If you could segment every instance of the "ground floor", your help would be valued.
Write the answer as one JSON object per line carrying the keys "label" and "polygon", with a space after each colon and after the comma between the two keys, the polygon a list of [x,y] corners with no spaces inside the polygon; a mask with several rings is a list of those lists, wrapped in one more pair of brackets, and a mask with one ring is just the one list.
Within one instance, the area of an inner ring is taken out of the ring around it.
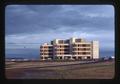
{"label": "ground floor", "polygon": [[54,59],[59,60],[80,60],[89,59],[93,59],[92,56],[56,56],[52,57],[46,56],[41,56],[40,59],[43,60],[50,60]]}

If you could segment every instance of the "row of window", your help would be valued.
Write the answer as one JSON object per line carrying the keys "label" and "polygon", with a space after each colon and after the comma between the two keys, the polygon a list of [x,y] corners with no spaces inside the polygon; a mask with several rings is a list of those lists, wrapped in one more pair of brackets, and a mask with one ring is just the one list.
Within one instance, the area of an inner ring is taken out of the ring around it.
{"label": "row of window", "polygon": [[82,51],[87,50],[92,50],[89,48],[74,48],[73,51],[78,50],[84,50]]}
{"label": "row of window", "polygon": [[[76,48],[72,50],[75,51],[86,51],[87,49],[87,51],[92,49],[88,48]],[[69,49],[55,49],[55,51],[69,51]],[[44,52],[53,52],[53,50],[44,50],[46,49],[42,50],[42,49],[39,51]]]}
{"label": "row of window", "polygon": [[87,57],[73,57],[73,59],[91,59],[91,57],[89,56],[85,56]]}
{"label": "row of window", "polygon": [[[69,49],[55,49],[55,51],[69,51]],[[54,50],[43,49],[39,50],[42,52],[46,51],[44,52],[50,51],[50,52]]]}
{"label": "row of window", "polygon": [[81,39],[75,39],[75,42],[81,42],[83,40]]}
{"label": "row of window", "polygon": [[[85,56],[87,57],[72,57],[74,59],[91,59],[91,57],[89,56]],[[71,57],[66,57],[68,58],[64,57],[64,58],[60,56],[59,57],[55,57],[55,59],[70,59]],[[41,57],[41,59],[45,58],[43,59],[48,59],[49,57]],[[53,57],[51,57],[49,58],[53,59]]]}
{"label": "row of window", "polygon": [[40,50],[40,52],[53,52],[53,50]]}
{"label": "row of window", "polygon": [[65,48],[69,48],[69,45],[57,45],[53,47],[62,48],[64,47]]}
{"label": "row of window", "polygon": [[40,55],[54,55],[51,53],[40,53]]}
{"label": "row of window", "polygon": [[[65,45],[56,45],[58,46],[53,46],[56,48],[69,48],[69,46]],[[43,46],[45,47],[42,46],[42,47],[39,48],[43,48],[53,49],[53,47]]]}
{"label": "row of window", "polygon": [[56,51],[69,51],[69,49],[56,49]]}
{"label": "row of window", "polygon": [[59,40],[58,43],[60,44],[69,43],[69,40]]}
{"label": "row of window", "polygon": [[[73,53],[73,55],[88,55],[92,53],[88,52],[85,52],[81,53],[80,52],[76,53]],[[42,55],[53,55],[53,53],[39,53]],[[54,53],[58,55],[70,54],[71,53]]]}
{"label": "row of window", "polygon": [[56,53],[54,54],[59,55],[69,54],[71,53]]}
{"label": "row of window", "polygon": [[53,46],[40,46],[40,48],[51,48],[52,50]]}
{"label": "row of window", "polygon": [[73,47],[90,47],[90,44],[73,44]]}
{"label": "row of window", "polygon": [[[90,44],[73,44],[73,47],[90,47]],[[60,48],[64,47],[65,48],[69,48],[69,45],[58,45],[54,46],[54,47]],[[53,49],[53,47],[53,46],[42,46],[39,48],[48,48]]]}
{"label": "row of window", "polygon": [[[63,55],[68,54],[70,53],[56,53],[56,55]],[[39,55],[52,55],[54,54],[42,53]]]}
{"label": "row of window", "polygon": [[83,55],[92,54],[90,52],[73,52],[73,55]]}

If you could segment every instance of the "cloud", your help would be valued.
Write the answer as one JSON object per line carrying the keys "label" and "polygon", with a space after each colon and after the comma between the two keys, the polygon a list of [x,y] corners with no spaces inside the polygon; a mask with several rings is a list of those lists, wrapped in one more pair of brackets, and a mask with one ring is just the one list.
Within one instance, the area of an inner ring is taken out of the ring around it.
{"label": "cloud", "polygon": [[[102,31],[95,32],[97,33],[91,33],[87,32],[77,31],[71,33],[61,32],[56,33],[56,31],[52,32],[49,31],[45,33],[28,34],[20,35],[22,34],[14,35],[10,35],[6,36],[5,41],[6,39],[6,48],[12,48],[12,49],[16,48],[14,49],[19,48],[17,49],[21,48],[25,48],[23,47],[26,46],[29,48],[34,48],[39,49],[39,46],[45,42],[50,43],[50,41],[56,39],[56,38],[61,39],[67,39],[73,37],[79,38],[83,38],[87,40],[87,41],[98,40],[100,43],[100,48],[103,49],[114,49],[114,32],[112,31],[108,32],[104,31],[100,32]],[[60,30],[58,31],[63,31],[61,30]]]}
{"label": "cloud", "polygon": [[114,27],[115,29],[114,20],[114,7],[110,5],[9,5],[6,7],[5,14],[5,34],[6,34],[5,38],[6,46],[5,44],[6,49],[23,49],[24,47],[29,48],[39,49],[39,47],[42,43],[47,42],[49,43],[52,40],[56,38],[63,39],[67,39],[73,37],[84,38],[89,41],[95,40],[99,40],[100,42],[100,48],[103,52],[103,50],[107,50],[114,51]]}
{"label": "cloud", "polygon": [[[114,19],[113,21],[114,12],[113,8],[110,8],[113,6],[89,6],[85,6],[73,5],[75,6],[67,5],[47,5],[49,6],[41,5],[11,5],[7,7],[6,10],[5,17],[6,15],[6,34],[10,34],[25,33],[37,33],[35,32],[43,33],[47,31],[51,31],[59,28],[59,29],[63,27],[63,26],[67,28],[68,31],[71,31],[71,28],[76,30],[80,30],[85,28],[86,26],[89,31],[91,30],[94,31],[98,29],[98,28],[105,29],[109,28],[112,29],[114,25]],[[92,28],[89,30],[88,26]]]}

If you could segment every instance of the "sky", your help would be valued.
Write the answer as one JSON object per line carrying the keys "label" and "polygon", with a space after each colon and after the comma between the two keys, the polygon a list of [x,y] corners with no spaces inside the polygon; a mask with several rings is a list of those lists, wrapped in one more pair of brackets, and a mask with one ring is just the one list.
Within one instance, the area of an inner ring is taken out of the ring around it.
{"label": "sky", "polygon": [[5,11],[5,51],[6,57],[15,57],[34,58],[39,58],[40,51],[39,46],[45,42],[49,43],[52,40],[57,39],[55,38],[62,39],[68,39],[72,37],[81,38],[83,38],[87,40],[87,41],[98,40],[100,44],[99,43],[100,49],[100,56],[113,56],[114,54],[114,43],[115,37],[114,39],[115,34],[114,29],[115,29],[114,18],[114,7],[111,5],[7,5]]}

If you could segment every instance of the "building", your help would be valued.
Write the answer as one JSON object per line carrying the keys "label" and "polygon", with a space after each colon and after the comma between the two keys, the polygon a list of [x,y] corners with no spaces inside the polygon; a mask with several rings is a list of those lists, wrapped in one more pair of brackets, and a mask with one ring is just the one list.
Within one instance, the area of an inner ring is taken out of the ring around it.
{"label": "building", "polygon": [[69,38],[71,39],[64,40],[60,39],[56,39],[52,41],[51,40],[51,44],[44,43],[44,44],[40,46],[40,57],[42,60],[49,59],[82,59],[80,60],[85,59],[98,59],[99,57],[99,43],[98,41],[94,41],[88,42],[86,40],[79,38]]}

